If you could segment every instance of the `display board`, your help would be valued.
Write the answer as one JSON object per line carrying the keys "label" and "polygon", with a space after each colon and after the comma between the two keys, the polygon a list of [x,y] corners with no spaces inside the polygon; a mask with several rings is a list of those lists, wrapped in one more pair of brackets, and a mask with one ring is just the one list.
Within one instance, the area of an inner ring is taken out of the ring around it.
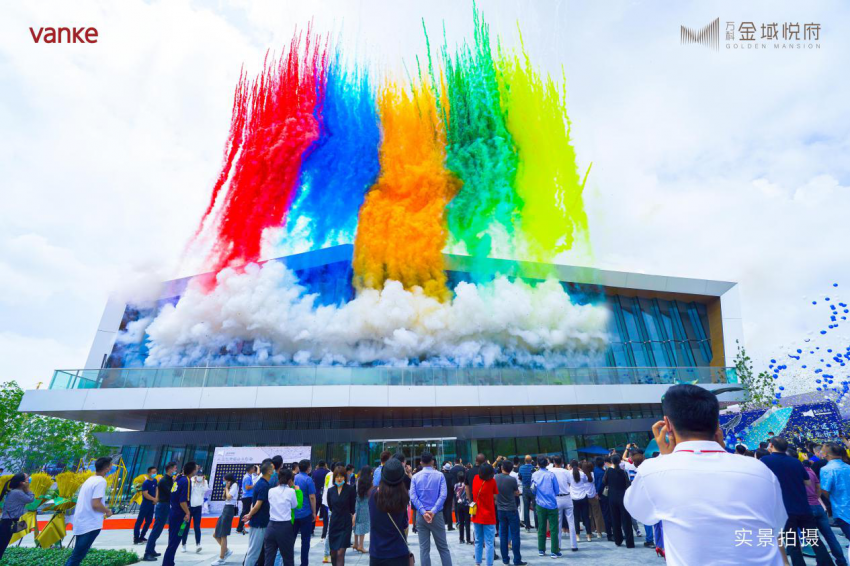
{"label": "display board", "polygon": [[263,447],[216,447],[210,474],[210,484],[212,491],[210,501],[210,512],[214,514],[220,513],[224,503],[224,477],[229,473],[233,473],[239,483],[240,497],[241,499],[241,482],[248,464],[254,464],[258,465],[264,460],[278,455],[283,458],[283,469],[290,469],[293,463],[311,457],[311,446],[284,446],[278,447],[267,446]]}

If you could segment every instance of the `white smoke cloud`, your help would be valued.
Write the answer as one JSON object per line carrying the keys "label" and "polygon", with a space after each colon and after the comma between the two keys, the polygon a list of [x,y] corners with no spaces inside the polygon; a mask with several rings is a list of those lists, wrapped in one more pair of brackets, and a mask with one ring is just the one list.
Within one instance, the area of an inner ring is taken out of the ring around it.
{"label": "white smoke cloud", "polygon": [[[364,290],[348,303],[328,306],[316,305],[317,295],[307,293],[294,274],[278,261],[261,265],[251,264],[241,272],[226,268],[218,276],[217,286],[208,291],[193,281],[175,306],[166,305],[146,329],[149,339],[149,355],[145,363],[150,366],[219,365],[237,363],[275,364],[292,363],[406,365],[412,363],[436,366],[490,366],[505,363],[528,366],[578,365],[603,352],[608,340],[607,328],[608,312],[604,306],[576,305],[557,280],[549,280],[535,286],[501,277],[487,284],[459,283],[452,302],[442,303],[426,295],[419,289],[405,290],[398,281],[388,281],[382,290]],[[248,354],[242,353],[244,342],[254,342]]]}

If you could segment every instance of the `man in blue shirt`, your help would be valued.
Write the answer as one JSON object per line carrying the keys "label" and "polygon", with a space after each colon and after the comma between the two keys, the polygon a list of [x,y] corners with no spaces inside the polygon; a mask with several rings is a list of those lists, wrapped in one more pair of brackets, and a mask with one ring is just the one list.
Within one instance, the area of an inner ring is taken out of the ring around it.
{"label": "man in blue shirt", "polygon": [[831,505],[833,517],[845,536],[850,539],[850,466],[843,461],[845,450],[843,445],[836,443],[830,443],[823,447],[822,451],[825,455],[827,463],[820,471],[821,488],[824,494],[828,496]]}
{"label": "man in blue shirt", "polygon": [[186,522],[186,529],[191,519],[189,506],[190,492],[190,480],[195,474],[198,467],[194,461],[186,463],[183,467],[183,473],[175,479],[170,500],[170,510],[168,524],[169,529],[168,538],[168,545],[163,556],[162,566],[175,566],[174,558],[182,537],[179,528]]}
{"label": "man in blue shirt", "polygon": [[537,525],[536,516],[530,512],[534,501],[534,495],[531,489],[531,479],[534,472],[534,467],[531,455],[526,455],[524,464],[520,466],[517,472],[519,476],[522,487],[523,517],[523,523],[528,533],[531,529],[530,517],[534,517],[535,526]]}
{"label": "man in blue shirt", "polygon": [[248,547],[244,564],[254,566],[257,562],[263,550],[265,532],[270,519],[270,512],[268,500],[269,482],[274,469],[272,462],[269,458],[260,465],[261,478],[254,485],[254,494],[252,509],[241,519],[248,522],[251,527],[249,537]]}
{"label": "man in blue shirt", "polygon": [[[800,461],[787,455],[788,442],[780,437],[774,436],[770,438],[768,450],[770,454],[761,458],[761,462],[767,466],[776,476],[779,482],[785,507],[788,517],[784,530],[785,534],[786,552],[794,566],[805,566],[805,560],[802,554],[801,543],[798,539],[798,529],[804,534],[808,532],[817,532],[817,524],[808,502],[806,488],[810,483],[808,474]],[[817,564],[830,565],[834,564],[828,553],[826,546],[815,539],[811,545],[816,555]]]}
{"label": "man in blue shirt", "polygon": [[244,530],[244,523],[241,518],[247,514],[252,506],[253,492],[253,485],[254,481],[253,476],[257,470],[257,466],[254,464],[249,464],[241,481],[241,496],[242,506],[236,531],[243,534]]}
{"label": "man in blue shirt", "polygon": [[308,566],[309,560],[310,541],[316,517],[316,490],[314,481],[310,475],[311,469],[311,464],[310,460],[305,459],[298,462],[299,472],[294,479],[295,486],[301,489],[304,497],[304,502],[301,509],[296,509],[293,513],[294,520],[293,525],[296,538],[300,533],[301,539],[301,566]]}
{"label": "man in blue shirt", "polygon": [[391,452],[384,450],[380,455],[380,465],[376,469],[373,476],[373,484],[376,488],[379,485],[381,477],[382,469],[384,465],[392,456]]}
{"label": "man in blue shirt", "polygon": [[[327,507],[322,504],[325,478],[329,471],[325,460],[319,460],[316,470],[315,468],[311,474],[316,490],[315,495],[318,509],[317,514],[323,521],[322,539],[326,538],[329,520]],[[315,521],[313,527],[313,534],[315,530]]]}
{"label": "man in blue shirt", "polygon": [[419,540],[420,559],[423,566],[430,566],[430,537],[432,534],[440,556],[442,566],[451,566],[452,562],[447,542],[445,521],[442,512],[447,496],[447,486],[445,476],[433,467],[434,461],[433,454],[424,451],[419,458],[423,467],[421,471],[414,475],[411,481],[410,497],[412,506],[416,511],[416,522]]}
{"label": "man in blue shirt", "polygon": [[550,471],[546,469],[548,461],[545,457],[538,460],[539,469],[532,475],[530,491],[534,492],[535,498],[537,527],[538,531],[538,548],[540,556],[545,556],[546,544],[547,522],[548,529],[552,531],[551,542],[551,548],[552,556],[556,558],[561,557],[557,533],[558,523],[557,497],[559,493],[559,486],[556,476]]}
{"label": "man in blue shirt", "polygon": [[139,544],[148,540],[144,537],[153,521],[154,509],[156,501],[157,479],[156,481],[157,469],[154,465],[147,469],[147,476],[140,489],[142,496],[138,517],[134,525],[134,544]]}

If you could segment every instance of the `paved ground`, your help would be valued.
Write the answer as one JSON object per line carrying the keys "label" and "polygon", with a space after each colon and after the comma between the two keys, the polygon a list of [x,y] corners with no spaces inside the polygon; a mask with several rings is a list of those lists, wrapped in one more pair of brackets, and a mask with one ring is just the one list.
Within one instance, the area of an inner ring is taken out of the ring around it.
{"label": "paved ground", "polygon": [[[579,542],[579,552],[565,552],[563,560],[579,559],[583,565],[607,565],[626,564],[638,566],[649,565],[663,566],[664,560],[657,557],[654,549],[644,548],[642,537],[636,539],[636,549],[618,547],[604,539],[595,539],[591,542]],[[202,549],[200,553],[195,552],[194,538],[192,533],[186,553],[178,551],[175,562],[181,565],[208,565],[218,558],[218,548],[212,537],[212,529],[203,529],[202,534]],[[130,544],[133,532],[124,530],[109,530],[102,532],[95,543],[94,548],[131,549],[143,554],[143,547]],[[557,563],[548,557],[538,557],[536,532],[526,533],[523,529],[521,540],[522,558],[532,566]],[[469,566],[474,564],[473,546],[459,544],[457,531],[450,531],[448,535],[454,566]],[[227,562],[236,566],[242,564],[247,546],[248,537],[240,535],[235,533],[228,539],[229,547],[235,552]],[[323,543],[318,536],[311,539],[310,565],[321,565],[323,557]],[[369,566],[369,557],[350,549],[346,556],[346,566]],[[410,540],[411,551],[416,555],[417,565],[421,565],[417,535],[411,535]],[[434,566],[440,566],[439,556],[432,542],[431,549],[431,559]],[[158,552],[163,552],[167,539],[167,530],[157,546]],[[300,538],[296,543],[296,565],[299,559]],[[33,542],[31,534],[24,541],[24,545],[31,546]],[[807,564],[814,564],[814,559],[807,559]],[[70,535],[63,543],[70,542]],[[499,538],[496,542],[498,552]],[[502,563],[497,560],[496,566]]]}
{"label": "paved ground", "polygon": [[[635,540],[638,547],[634,549],[619,548],[604,539],[595,539],[591,542],[579,542],[579,552],[567,551],[563,560],[580,558],[585,565],[629,563],[638,566],[651,564],[661,566],[665,562],[656,556],[654,549],[643,548],[643,537]],[[202,551],[196,554],[193,535],[191,533],[186,553],[178,551],[176,558],[177,565],[208,565],[218,558],[218,547],[212,537],[212,529],[203,529],[202,534]],[[144,550],[143,546],[132,546],[132,532],[124,530],[108,530],[102,532],[94,544],[94,548],[125,549],[136,550],[141,557]],[[459,544],[457,531],[447,532],[454,566],[474,565],[473,546]],[[523,559],[531,565],[553,564],[551,557],[540,558],[537,553],[537,540],[535,531],[529,534],[522,530],[521,546]],[[239,535],[235,532],[228,540],[229,546],[235,553],[227,562],[236,566],[242,564],[247,546],[248,536]],[[311,539],[310,565],[321,565],[323,557],[323,543],[318,536]],[[369,566],[369,557],[350,549],[346,556],[346,566]],[[409,538],[411,550],[416,556],[417,565],[421,565],[417,534]],[[432,541],[431,549],[432,565],[440,566],[440,558]],[[163,552],[167,539],[167,530],[157,545],[157,552]],[[296,565],[299,559],[300,542],[299,538],[296,543]],[[32,546],[32,535],[25,538],[23,545]],[[68,544],[70,536],[63,543]],[[499,541],[497,537],[497,553]],[[497,560],[495,564],[502,564]]]}

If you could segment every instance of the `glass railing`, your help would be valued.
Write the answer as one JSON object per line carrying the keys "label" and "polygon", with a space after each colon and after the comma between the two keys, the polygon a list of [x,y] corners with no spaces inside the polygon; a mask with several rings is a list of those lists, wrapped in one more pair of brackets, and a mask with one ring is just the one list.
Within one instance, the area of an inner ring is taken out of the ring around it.
{"label": "glass railing", "polygon": [[298,366],[232,367],[169,368],[124,368],[55,370],[50,389],[195,387],[288,386],[345,385],[412,386],[492,386],[661,384],[692,383],[715,383],[738,384],[735,368],[701,367],[679,368],[566,368],[559,369],[471,368]]}

